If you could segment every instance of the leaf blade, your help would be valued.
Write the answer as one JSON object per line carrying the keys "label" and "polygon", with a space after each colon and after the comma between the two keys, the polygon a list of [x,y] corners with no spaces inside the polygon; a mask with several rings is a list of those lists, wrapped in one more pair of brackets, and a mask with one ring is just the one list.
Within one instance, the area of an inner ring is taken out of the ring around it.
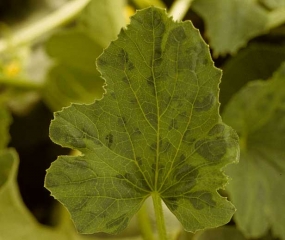
{"label": "leaf blade", "polygon": [[[256,81],[252,82],[238,92],[229,103],[226,108],[224,114],[225,121],[233,126],[237,131],[240,136],[241,142],[241,157],[240,164],[234,169],[229,166],[227,173],[234,179],[228,187],[228,189],[232,200],[239,210],[234,216],[242,231],[247,237],[259,237],[265,234],[270,227],[275,235],[284,238],[285,234],[283,227],[285,220],[283,214],[284,191],[282,185],[284,181],[284,173],[285,169],[284,162],[284,143],[285,101],[284,91],[285,83],[284,78],[285,63],[276,71],[272,78],[266,81]],[[240,197],[246,195],[246,198]],[[253,203],[255,207],[252,208]]]}
{"label": "leaf blade", "polygon": [[[112,43],[97,60],[98,69],[107,82],[105,98],[90,105],[74,105],[56,114],[50,128],[51,140],[63,146],[78,149],[83,155],[76,158],[61,157],[53,164],[46,177],[46,187],[61,201],[66,192],[60,182],[74,183],[88,180],[88,173],[73,174],[80,169],[76,165],[85,165],[92,170],[91,177],[96,178],[107,178],[106,183],[113,183],[108,187],[102,188],[94,183],[92,188],[94,192],[109,198],[114,192],[117,199],[138,199],[136,201],[117,206],[101,220],[87,229],[78,229],[86,232],[105,231],[114,234],[122,229],[148,196],[153,192],[158,192],[168,206],[183,224],[186,230],[191,231],[207,227],[211,227],[227,223],[234,212],[234,207],[225,199],[220,197],[216,190],[223,187],[227,179],[220,170],[226,164],[237,161],[238,153],[237,138],[234,132],[222,122],[218,112],[218,88],[221,72],[213,66],[208,48],[197,31],[190,22],[174,23],[163,10],[152,7],[138,12],[131,20],[131,24],[120,32],[118,39]],[[174,185],[179,181],[183,182],[179,186],[181,197],[173,200]],[[79,197],[82,193],[82,189],[71,188]],[[52,187],[52,181],[56,181],[61,190]],[[74,169],[62,164],[66,159]],[[215,221],[210,222],[205,216],[212,215]],[[66,198],[64,204],[76,204]],[[88,208],[90,214],[100,210],[99,206],[99,210]],[[76,215],[72,206],[71,213],[75,220]],[[78,228],[82,221],[79,217],[76,224]],[[57,170],[57,178],[51,175]],[[200,173],[206,176],[198,179]],[[88,206],[94,206],[91,200]],[[179,202],[180,207],[172,202]],[[58,180],[66,176],[66,180]],[[198,168],[193,173],[192,168]],[[193,224],[189,224],[190,217]],[[190,213],[194,209],[195,214]],[[66,196],[71,196],[71,192]]]}
{"label": "leaf blade", "polygon": [[[268,30],[266,25],[268,20],[268,11],[256,2],[253,0],[248,1],[244,0],[238,1],[239,0],[227,1],[224,0],[220,1],[198,0],[200,1],[194,1],[192,9],[202,16],[205,21],[207,29],[207,34],[210,39],[210,43],[214,50],[215,56],[228,54],[226,53],[234,54],[242,47],[246,45],[249,40],[264,33]],[[239,18],[239,22],[235,20]]]}

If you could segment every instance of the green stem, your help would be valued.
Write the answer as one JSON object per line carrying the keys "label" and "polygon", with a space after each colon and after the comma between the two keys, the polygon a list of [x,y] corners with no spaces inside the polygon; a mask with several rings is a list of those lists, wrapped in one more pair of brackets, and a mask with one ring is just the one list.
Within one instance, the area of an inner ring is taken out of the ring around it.
{"label": "green stem", "polygon": [[140,228],[141,233],[143,237],[143,239],[148,240],[154,240],[153,233],[149,217],[147,210],[147,207],[145,202],[138,213],[138,220]]}
{"label": "green stem", "polygon": [[13,78],[5,77],[1,76],[0,79],[0,84],[6,85],[8,86],[15,87],[27,90],[39,90],[41,89],[43,84],[41,83],[39,83],[29,80],[17,78]]}
{"label": "green stem", "polygon": [[178,21],[182,20],[186,14],[190,7],[193,0],[176,0],[172,5],[169,11],[169,15],[173,17],[173,20]]}
{"label": "green stem", "polygon": [[0,53],[3,52],[12,47],[17,47],[29,43],[33,41],[39,37],[53,29],[54,29],[68,22],[73,19],[76,15],[82,11],[82,9],[92,0],[74,0],[69,2],[59,9],[31,25],[25,28],[20,30],[8,39],[4,39],[0,41]]}
{"label": "green stem", "polygon": [[165,224],[163,211],[162,206],[162,204],[160,196],[158,192],[154,192],[153,191],[152,196],[154,207],[155,215],[156,219],[156,223],[158,232],[159,240],[167,240],[167,236]]}

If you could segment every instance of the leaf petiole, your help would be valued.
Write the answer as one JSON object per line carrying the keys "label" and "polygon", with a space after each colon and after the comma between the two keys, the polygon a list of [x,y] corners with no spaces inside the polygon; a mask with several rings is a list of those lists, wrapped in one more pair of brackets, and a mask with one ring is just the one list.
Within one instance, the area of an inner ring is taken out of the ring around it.
{"label": "leaf petiole", "polygon": [[0,52],[3,52],[12,47],[16,47],[24,45],[34,41],[36,39],[46,33],[68,22],[74,18],[91,0],[74,0],[69,2],[59,9],[55,11],[49,15],[43,18],[39,21],[31,25],[26,28],[22,29],[15,33],[12,37],[7,40],[6,39],[0,40]]}
{"label": "leaf petiole", "polygon": [[137,215],[140,228],[141,233],[143,237],[143,239],[150,240],[154,240],[153,233],[150,221],[149,215],[148,215],[146,203],[144,203]]}
{"label": "leaf petiole", "polygon": [[161,200],[160,196],[158,192],[154,192],[153,191],[152,196],[154,207],[156,222],[158,232],[159,240],[167,240],[167,236],[165,224],[164,217]]}

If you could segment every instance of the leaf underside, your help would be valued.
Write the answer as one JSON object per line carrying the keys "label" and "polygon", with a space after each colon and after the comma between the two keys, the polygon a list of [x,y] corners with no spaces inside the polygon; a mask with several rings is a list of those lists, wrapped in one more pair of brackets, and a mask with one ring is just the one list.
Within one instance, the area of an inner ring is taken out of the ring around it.
{"label": "leaf underside", "polygon": [[227,178],[220,169],[229,163],[236,162],[238,157],[238,143],[237,136],[232,129],[222,123],[218,110],[218,96],[221,71],[214,67],[208,48],[191,22],[175,22],[167,16],[164,10],[153,7],[136,12],[127,29],[122,29],[117,40],[112,43],[97,60],[98,69],[106,81],[106,93],[103,99],[90,105],[73,105],[57,113],[50,127],[50,136],[53,141],[65,147],[80,150],[82,156],[61,156],[53,163],[46,176],[45,186],[51,191],[52,195],[68,208],[79,232],[85,233],[104,232],[115,234],[124,229],[133,216],[152,192],[157,192],[169,208],[179,220],[187,231],[191,231],[223,225],[229,221],[235,210],[233,205],[217,193],[217,189],[222,188],[227,183]]}
{"label": "leaf underside", "polygon": [[230,166],[226,169],[232,180],[228,188],[231,198],[238,210],[234,216],[237,223],[245,236],[252,238],[256,238],[263,235],[271,228],[274,235],[285,239],[285,218],[284,214],[285,210],[284,204],[285,198],[284,181],[285,183],[285,151],[284,149],[285,137],[285,62],[271,79],[266,81],[253,81],[237,93],[227,106],[223,116],[226,122],[235,128],[240,136],[241,146],[241,156],[239,165],[234,168]]}

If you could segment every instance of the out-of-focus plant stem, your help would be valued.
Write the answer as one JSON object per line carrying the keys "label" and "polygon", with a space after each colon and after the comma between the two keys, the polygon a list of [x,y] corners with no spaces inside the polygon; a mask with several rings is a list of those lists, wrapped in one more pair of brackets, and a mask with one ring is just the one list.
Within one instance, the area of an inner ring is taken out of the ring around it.
{"label": "out-of-focus plant stem", "polygon": [[21,46],[26,44],[33,43],[37,38],[50,31],[68,22],[74,18],[91,0],[73,0],[73,1],[66,3],[64,6],[45,17],[38,21],[32,24],[25,28],[21,29],[14,34],[10,37],[6,39],[2,39],[0,42],[0,53],[4,52],[9,49]]}

